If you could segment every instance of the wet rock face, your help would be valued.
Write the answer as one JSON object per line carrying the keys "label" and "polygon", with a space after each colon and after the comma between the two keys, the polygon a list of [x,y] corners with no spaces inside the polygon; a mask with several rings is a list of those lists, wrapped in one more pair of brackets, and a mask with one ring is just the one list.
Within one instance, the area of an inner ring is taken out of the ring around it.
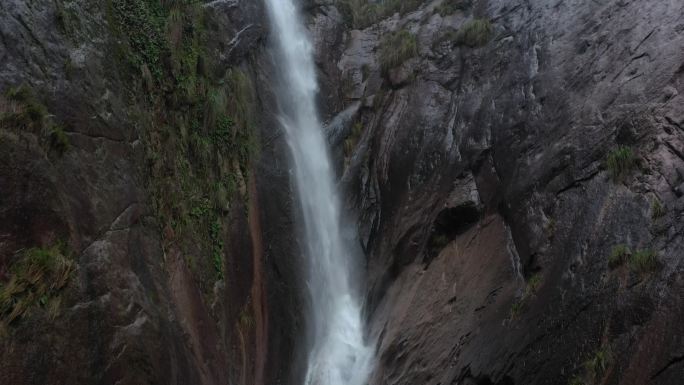
{"label": "wet rock face", "polygon": [[[478,1],[445,13],[438,1],[426,2],[414,12],[389,17],[364,30],[346,30],[335,73],[325,73],[324,77],[350,80],[342,99],[329,92],[332,105],[362,104],[349,126],[361,124],[363,133],[346,137],[353,150],[344,152],[344,184],[350,198],[348,206],[358,214],[359,233],[368,257],[368,313],[378,345],[378,362],[372,384],[562,384],[566,383],[675,384],[682,379],[683,308],[682,222],[683,134],[684,31],[681,24],[684,9],[681,4],[635,1],[537,3]],[[418,53],[386,71],[382,69],[383,37],[397,30],[406,30],[416,37]],[[490,20],[493,32],[485,45],[472,47],[459,43],[459,33],[477,19]],[[631,249],[617,265],[608,264],[617,245]],[[648,267],[636,261],[655,254],[656,263]],[[322,27],[319,20],[313,31],[334,30]],[[624,175],[617,164],[628,165]]]}

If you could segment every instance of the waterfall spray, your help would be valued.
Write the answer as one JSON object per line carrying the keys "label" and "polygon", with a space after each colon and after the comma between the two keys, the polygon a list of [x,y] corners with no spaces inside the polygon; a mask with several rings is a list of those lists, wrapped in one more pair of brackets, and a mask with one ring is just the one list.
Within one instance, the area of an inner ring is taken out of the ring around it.
{"label": "waterfall spray", "polygon": [[368,377],[373,350],[364,342],[364,328],[357,284],[352,273],[356,264],[355,254],[342,237],[340,199],[335,188],[333,170],[315,104],[315,99],[318,88],[313,57],[313,50],[297,8],[292,0],[266,0],[272,28],[272,34],[277,51],[281,86],[277,96],[280,108],[279,120],[286,133],[294,164],[294,181],[302,212],[304,234],[302,241],[308,266],[307,280],[311,302],[309,324],[313,329],[311,345],[309,350],[305,385],[365,385]]}

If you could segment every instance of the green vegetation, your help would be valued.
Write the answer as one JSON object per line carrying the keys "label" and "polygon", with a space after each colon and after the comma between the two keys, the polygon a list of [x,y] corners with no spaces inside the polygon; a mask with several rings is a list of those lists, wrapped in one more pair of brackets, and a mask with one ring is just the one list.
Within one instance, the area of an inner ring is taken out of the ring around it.
{"label": "green vegetation", "polygon": [[417,41],[415,36],[405,29],[392,33],[381,42],[380,51],[380,62],[382,71],[385,73],[389,70],[398,66],[407,60],[417,55],[418,54]]}
{"label": "green vegetation", "polygon": [[645,273],[653,271],[657,268],[658,263],[657,258],[655,251],[648,249],[644,250],[641,250],[634,253],[630,256],[628,262],[630,269],[638,273]]}
{"label": "green vegetation", "polygon": [[223,279],[223,248],[224,246],[223,241],[221,238],[221,232],[222,228],[221,223],[218,219],[211,223],[210,236],[212,243],[212,259],[214,268],[217,276],[219,280]]}
{"label": "green vegetation", "polygon": [[613,362],[613,358],[611,350],[608,345],[602,345],[587,359],[582,364],[583,372],[571,378],[568,383],[570,385],[576,385],[597,384],[602,383],[602,380],[608,371]]}
{"label": "green vegetation", "polygon": [[655,198],[652,202],[651,209],[651,216],[653,220],[659,219],[659,218],[663,217],[666,213],[664,206],[662,204],[659,199]]}
{"label": "green vegetation", "polygon": [[542,283],[543,276],[540,272],[535,273],[527,279],[525,290],[521,298],[514,302],[511,307],[511,318],[514,319],[518,317],[522,312],[525,308],[530,299],[536,294]]}
{"label": "green vegetation", "polygon": [[68,138],[65,133],[62,126],[56,125],[52,126],[50,134],[50,144],[60,155],[65,153],[68,149],[70,144]]}
{"label": "green vegetation", "polygon": [[39,307],[46,308],[53,317],[56,315],[60,302],[59,294],[68,284],[75,268],[73,261],[67,258],[62,246],[57,245],[49,248],[31,248],[20,253],[10,267],[10,278],[8,282],[0,285],[0,318],[4,324],[8,325],[19,320],[34,308]]}
{"label": "green vegetation", "polygon": [[109,0],[110,14],[114,19],[109,24],[118,27],[115,31],[121,39],[127,41],[128,49],[121,52],[125,60],[135,69],[141,71],[146,67],[156,80],[160,81],[164,73],[162,65],[162,55],[168,48],[164,39],[165,13],[159,1],[153,0]]}
{"label": "green vegetation", "polygon": [[614,246],[608,258],[609,267],[614,268],[622,264],[629,258],[632,253],[630,249],[627,245],[623,244],[618,245]]}
{"label": "green vegetation", "polygon": [[361,29],[366,28],[384,18],[392,15],[396,13],[404,14],[416,9],[422,4],[423,0],[381,0],[372,2],[368,0],[338,0],[337,4],[344,17],[348,24],[354,28]]}
{"label": "green vegetation", "polygon": [[607,158],[606,165],[613,181],[619,181],[625,178],[634,169],[638,166],[638,161],[631,148],[625,146],[621,146],[610,152]]}
{"label": "green vegetation", "polygon": [[202,2],[194,0],[109,0],[108,22],[118,40],[116,63],[141,109],[135,119],[142,128],[148,170],[149,189],[155,216],[165,247],[177,247],[184,254],[198,284],[205,295],[212,296],[215,281],[223,278],[224,229],[229,211],[241,205],[244,210],[248,199],[246,185],[251,173],[251,165],[259,153],[258,138],[254,129],[256,100],[250,76],[238,68],[231,68],[224,72],[205,51],[208,35]]}
{"label": "green vegetation", "polygon": [[511,306],[510,315],[511,313],[511,319],[517,319],[524,309],[526,305],[526,303],[524,299],[520,299],[520,300],[514,302]]}
{"label": "green vegetation", "polygon": [[11,88],[5,93],[4,98],[0,98],[0,129],[13,130],[17,130],[41,136],[47,136],[46,142],[61,155],[69,149],[69,141],[63,127],[52,122],[49,117],[47,109],[36,97],[34,93],[29,87],[23,85],[15,88]]}
{"label": "green vegetation", "polygon": [[468,9],[471,5],[470,0],[445,0],[435,9],[442,17],[453,14],[460,9],[462,11]]}
{"label": "green vegetation", "polygon": [[490,22],[484,19],[475,19],[469,21],[462,26],[454,36],[454,42],[458,45],[464,45],[472,48],[484,46],[490,41],[493,33],[493,28]]}
{"label": "green vegetation", "polygon": [[364,130],[364,125],[360,122],[356,122],[352,127],[351,133],[344,142],[344,152],[346,157],[350,157],[353,153],[354,149],[360,140]]}
{"label": "green vegetation", "polygon": [[526,293],[528,293],[528,295],[532,295],[536,293],[541,285],[542,281],[542,275],[539,273],[535,273],[529,278],[527,282]]}
{"label": "green vegetation", "polygon": [[255,322],[254,318],[250,312],[249,307],[249,303],[247,303],[241,311],[239,315],[239,325],[245,329],[250,329],[255,326]]}
{"label": "green vegetation", "polygon": [[45,125],[48,113],[44,105],[38,101],[31,89],[24,85],[18,87],[9,89],[5,95],[6,100],[2,109],[0,109],[0,128],[7,129],[18,129],[33,132],[37,132],[43,129]]}
{"label": "green vegetation", "polygon": [[603,376],[612,362],[612,355],[608,346],[601,346],[586,362],[585,360],[584,366],[590,379],[594,381],[599,381]]}
{"label": "green vegetation", "polygon": [[657,255],[653,250],[649,249],[639,250],[633,253],[628,246],[623,244],[614,246],[608,258],[608,263],[611,268],[615,268],[627,262],[631,270],[638,273],[645,273],[656,270],[658,264]]}

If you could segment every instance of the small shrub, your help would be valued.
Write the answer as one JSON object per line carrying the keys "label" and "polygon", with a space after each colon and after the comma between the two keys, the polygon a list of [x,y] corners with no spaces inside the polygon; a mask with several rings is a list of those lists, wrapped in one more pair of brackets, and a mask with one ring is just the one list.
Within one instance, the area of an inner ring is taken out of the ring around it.
{"label": "small shrub", "polygon": [[581,376],[575,376],[569,380],[568,385],[585,385],[585,383]]}
{"label": "small shrub", "polygon": [[613,181],[620,181],[630,173],[638,165],[638,161],[631,148],[625,146],[621,146],[609,153],[606,163],[606,166],[610,174]]}
{"label": "small shrub", "polygon": [[491,38],[493,32],[493,28],[490,22],[484,19],[475,19],[469,21],[462,26],[454,36],[455,42],[458,45],[464,45],[472,48],[479,47],[486,45]]}
{"label": "small shrub", "polygon": [[656,252],[650,249],[645,250],[641,250],[631,255],[629,259],[629,265],[632,270],[639,273],[644,273],[648,272],[653,271],[657,268],[657,257]]}
{"label": "small shrub", "polygon": [[629,257],[631,255],[631,251],[627,245],[621,244],[613,247],[613,248],[609,256],[608,261],[609,267],[614,268],[620,265],[626,261]]}
{"label": "small shrub", "polygon": [[651,210],[652,214],[652,219],[655,220],[660,218],[664,216],[666,212],[665,213],[665,209],[660,201],[656,198],[655,198],[652,203]]}
{"label": "small shrub", "polygon": [[380,59],[382,71],[386,73],[389,70],[398,66],[407,60],[417,55],[418,54],[417,41],[416,37],[407,30],[402,30],[390,34],[382,41],[380,49]]}

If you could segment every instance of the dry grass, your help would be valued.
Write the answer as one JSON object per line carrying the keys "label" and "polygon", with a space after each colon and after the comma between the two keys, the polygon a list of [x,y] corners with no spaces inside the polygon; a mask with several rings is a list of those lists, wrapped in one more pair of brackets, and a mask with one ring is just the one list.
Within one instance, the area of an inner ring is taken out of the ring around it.
{"label": "dry grass", "polygon": [[0,317],[5,325],[9,325],[20,319],[32,309],[37,306],[47,308],[49,314],[53,319],[58,314],[60,303],[58,295],[67,285],[75,268],[73,261],[66,258],[58,245],[50,248],[32,248],[21,253],[18,258],[10,267],[11,279],[4,285],[0,286]]}

